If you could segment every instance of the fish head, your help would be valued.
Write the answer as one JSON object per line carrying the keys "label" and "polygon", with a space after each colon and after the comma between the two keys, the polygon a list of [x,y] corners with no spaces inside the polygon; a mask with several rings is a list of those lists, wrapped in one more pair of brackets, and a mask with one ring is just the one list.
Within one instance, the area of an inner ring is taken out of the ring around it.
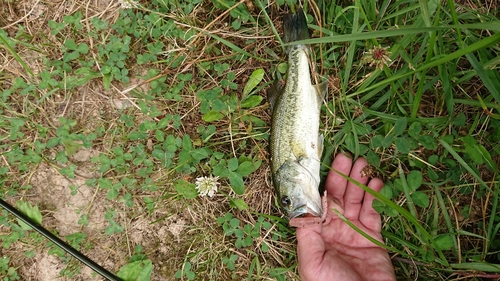
{"label": "fish head", "polygon": [[278,170],[274,178],[274,183],[277,191],[278,200],[282,208],[290,219],[298,217],[309,216],[322,217],[322,210],[321,199],[318,188],[319,184],[308,170],[297,161],[287,160]]}

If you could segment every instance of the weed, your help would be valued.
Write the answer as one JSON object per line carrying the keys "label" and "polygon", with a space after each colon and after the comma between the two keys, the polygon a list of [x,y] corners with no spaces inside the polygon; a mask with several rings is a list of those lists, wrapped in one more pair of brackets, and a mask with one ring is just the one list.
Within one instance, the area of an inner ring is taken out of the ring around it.
{"label": "weed", "polygon": [[194,280],[196,276],[196,274],[191,270],[192,266],[190,262],[185,262],[187,263],[184,263],[183,269],[176,272],[175,277],[176,278],[181,279],[185,276],[188,280]]}
{"label": "weed", "polygon": [[134,280],[143,281],[150,280],[153,268],[151,260],[147,259],[145,254],[142,253],[142,246],[138,245],[135,248],[135,253],[130,258],[129,263],[125,265],[118,271],[117,276],[124,280]]}
{"label": "weed", "polygon": [[4,276],[2,280],[8,281],[11,280],[20,280],[20,276],[18,274],[16,270],[16,268],[9,266],[10,258],[6,257],[2,257],[1,259],[0,257],[0,273],[3,277]]}

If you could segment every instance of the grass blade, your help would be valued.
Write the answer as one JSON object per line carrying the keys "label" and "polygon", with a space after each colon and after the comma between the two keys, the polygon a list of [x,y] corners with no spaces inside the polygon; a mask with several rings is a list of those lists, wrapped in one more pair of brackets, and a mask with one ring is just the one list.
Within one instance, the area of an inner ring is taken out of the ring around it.
{"label": "grass blade", "polygon": [[456,269],[469,270],[479,271],[486,272],[496,272],[500,273],[500,265],[483,262],[471,262],[467,263],[458,263],[450,264],[451,267]]}
{"label": "grass blade", "polygon": [[[483,66],[472,53],[466,54],[466,56],[473,67],[477,74],[484,84],[484,85],[497,102],[500,103],[500,85],[499,81],[493,81],[490,77],[487,72],[494,72],[494,70],[485,70]],[[492,73],[493,76],[496,73]]]}
{"label": "grass blade", "polygon": [[492,21],[492,22],[458,25],[439,26],[431,27],[401,27],[397,29],[375,31],[352,34],[338,35],[297,41],[284,44],[285,46],[299,44],[322,44],[343,42],[347,42],[355,40],[366,40],[376,38],[383,38],[428,32],[453,29],[458,28],[478,29],[485,30],[500,31],[500,21]]}
{"label": "grass blade", "polygon": [[493,192],[490,188],[481,178],[463,159],[453,148],[452,146],[442,139],[440,139],[439,142],[459,163],[461,165],[477,180],[480,184],[488,190],[488,191]]}
{"label": "grass blade", "polygon": [[28,66],[24,61],[10,45],[6,38],[5,38],[3,33],[0,33],[0,43],[2,43],[0,46],[1,46],[5,49],[10,52],[13,57],[21,64],[25,71],[31,75],[29,76],[34,76],[33,72],[31,70]]}

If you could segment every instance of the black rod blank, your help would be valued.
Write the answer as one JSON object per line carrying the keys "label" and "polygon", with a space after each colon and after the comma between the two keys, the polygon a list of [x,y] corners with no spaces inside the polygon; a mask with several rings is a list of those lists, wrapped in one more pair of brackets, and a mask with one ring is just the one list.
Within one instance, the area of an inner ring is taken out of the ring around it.
{"label": "black rod blank", "polygon": [[114,275],[71,246],[47,230],[41,226],[34,222],[28,217],[6,202],[0,198],[0,206],[25,223],[31,227],[46,238],[61,248],[72,256],[80,261],[105,278],[111,281],[121,281],[121,279]]}

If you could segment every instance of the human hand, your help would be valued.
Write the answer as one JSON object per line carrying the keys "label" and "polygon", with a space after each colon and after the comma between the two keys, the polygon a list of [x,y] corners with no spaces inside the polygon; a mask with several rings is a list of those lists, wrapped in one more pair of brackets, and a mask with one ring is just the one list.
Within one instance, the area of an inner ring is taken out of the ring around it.
{"label": "human hand", "polygon": [[364,158],[359,158],[353,163],[351,159],[339,153],[334,160],[325,184],[328,196],[328,211],[325,224],[314,224],[306,227],[298,228],[296,234],[298,242],[298,263],[299,273],[303,281],[313,281],[340,280],[344,281],[357,280],[383,281],[396,280],[394,270],[387,251],[371,242],[349,226],[331,210],[335,208],[356,226],[372,237],[383,243],[381,229],[381,216],[371,207],[374,197],[353,183],[349,182],[334,170],[344,174],[376,191],[380,191],[384,184],[379,178],[368,179],[362,176],[361,171],[368,164]]}

